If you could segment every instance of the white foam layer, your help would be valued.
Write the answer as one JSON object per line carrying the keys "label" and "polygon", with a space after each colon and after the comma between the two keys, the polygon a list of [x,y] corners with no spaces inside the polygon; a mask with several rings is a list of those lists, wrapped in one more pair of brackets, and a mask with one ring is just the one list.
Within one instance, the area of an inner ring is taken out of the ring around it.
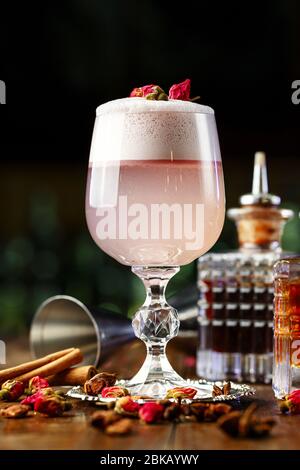
{"label": "white foam layer", "polygon": [[96,111],[96,115],[117,112],[129,113],[164,112],[186,112],[209,114],[214,114],[214,110],[208,106],[188,101],[179,100],[159,101],[136,97],[129,97],[120,99],[113,100],[99,106]]}
{"label": "white foam layer", "polygon": [[118,100],[112,101],[98,107],[90,156],[90,162],[94,165],[102,161],[135,160],[183,159],[190,160],[221,160],[213,109],[206,106],[181,100],[161,101],[151,101],[141,98],[125,98]]}

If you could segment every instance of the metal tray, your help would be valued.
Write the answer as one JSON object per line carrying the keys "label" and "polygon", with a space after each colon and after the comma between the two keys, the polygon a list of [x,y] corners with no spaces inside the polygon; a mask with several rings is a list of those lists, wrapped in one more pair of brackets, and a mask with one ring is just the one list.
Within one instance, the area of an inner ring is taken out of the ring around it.
{"label": "metal tray", "polygon": [[[199,389],[197,395],[194,399],[183,399],[182,403],[188,403],[200,401],[213,402],[223,402],[243,399],[249,397],[254,396],[256,392],[254,388],[246,384],[238,384],[231,381],[231,393],[228,395],[221,395],[213,397],[212,394],[213,386],[216,385],[221,387],[226,383],[221,381],[212,382],[201,379],[197,380],[187,380],[189,386]],[[87,395],[80,386],[76,386],[67,391],[67,396],[85,401],[97,402],[105,404],[116,401],[116,398],[102,398],[100,395],[96,396]],[[136,400],[138,403],[142,404],[148,401],[153,401],[158,399],[156,398],[151,398],[147,399],[141,398]],[[120,380],[115,384],[117,385],[124,386],[126,381]],[[170,401],[174,401],[174,399],[170,399]]]}

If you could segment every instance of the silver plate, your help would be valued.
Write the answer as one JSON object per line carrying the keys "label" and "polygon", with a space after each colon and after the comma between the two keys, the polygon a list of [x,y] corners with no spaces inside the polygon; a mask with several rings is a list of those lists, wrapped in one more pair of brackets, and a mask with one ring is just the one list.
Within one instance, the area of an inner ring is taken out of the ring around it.
{"label": "silver plate", "polygon": [[[245,384],[237,384],[231,381],[231,393],[228,395],[221,395],[213,397],[212,394],[213,386],[216,385],[222,387],[226,382],[219,381],[215,382],[212,382],[201,379],[197,380],[187,380],[187,384],[198,389],[197,397],[193,400],[187,399],[182,400],[183,403],[187,403],[199,401],[214,402],[220,402],[238,400],[248,397],[254,396],[256,392],[254,388]],[[68,391],[67,395],[72,398],[76,398],[85,401],[90,401],[105,404],[116,401],[116,398],[103,398],[100,396],[95,396],[87,395],[80,386],[75,386]],[[151,399],[141,399],[135,400],[139,403],[142,404],[148,401],[156,400],[156,397]],[[126,381],[120,380],[115,384],[117,385],[124,386]],[[171,399],[170,401],[175,401]]]}

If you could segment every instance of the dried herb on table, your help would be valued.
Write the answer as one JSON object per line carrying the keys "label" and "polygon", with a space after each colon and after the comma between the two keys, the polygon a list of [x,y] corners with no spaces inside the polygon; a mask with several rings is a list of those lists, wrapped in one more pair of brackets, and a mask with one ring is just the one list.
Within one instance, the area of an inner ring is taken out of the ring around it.
{"label": "dried herb on table", "polygon": [[103,411],[101,410],[102,411],[97,411],[92,414],[90,421],[90,423],[94,426],[104,430],[106,429],[106,427],[122,419],[122,417],[114,411],[112,410]]}
{"label": "dried herb on table", "polygon": [[226,396],[230,394],[231,392],[231,384],[230,382],[226,382],[223,386],[224,387],[220,387],[215,384],[214,383],[212,394],[213,397],[224,395]]}
{"label": "dried herb on table", "polygon": [[23,418],[27,415],[30,410],[30,407],[26,405],[18,404],[14,404],[0,410],[0,416],[4,417],[5,418]]}
{"label": "dried herb on table", "polygon": [[218,422],[218,426],[225,432],[230,435],[234,437],[262,437],[268,435],[273,427],[276,423],[276,420],[270,416],[264,417],[255,416],[254,414],[257,409],[257,405],[253,402],[243,413],[239,411],[234,411],[227,414],[219,418]]}
{"label": "dried herb on table", "polygon": [[133,426],[132,421],[129,419],[124,418],[120,420],[119,420],[112,424],[108,425],[105,429],[105,433],[112,436],[117,435],[125,435],[129,434],[132,430]]}

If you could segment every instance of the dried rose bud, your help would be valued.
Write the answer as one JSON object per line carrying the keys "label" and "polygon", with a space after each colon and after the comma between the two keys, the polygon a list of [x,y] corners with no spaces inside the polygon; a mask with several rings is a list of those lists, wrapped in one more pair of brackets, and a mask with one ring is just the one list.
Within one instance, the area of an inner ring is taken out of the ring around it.
{"label": "dried rose bud", "polygon": [[134,401],[133,401],[131,397],[127,396],[125,397],[119,398],[116,402],[115,407],[115,411],[120,414],[130,416],[138,416],[139,408],[140,410],[140,405]]}
{"label": "dried rose bud", "polygon": [[178,398],[182,399],[183,398],[191,399],[197,394],[197,390],[193,388],[189,387],[175,387],[175,388],[168,390],[167,394],[165,398],[169,399],[172,398],[178,399]]}
{"label": "dried rose bud", "polygon": [[130,395],[127,389],[123,387],[119,386],[114,386],[110,387],[106,387],[102,389],[101,396],[104,398],[118,398]]}
{"label": "dried rose bud", "polygon": [[64,402],[62,400],[55,396],[44,396],[37,399],[34,404],[34,411],[47,415],[50,417],[61,416],[65,410],[64,406]]}
{"label": "dried rose bud", "polygon": [[35,376],[30,380],[28,385],[27,392],[29,394],[33,394],[40,390],[40,389],[49,388],[49,384],[47,380],[41,377],[37,376]]}
{"label": "dried rose bud", "polygon": [[154,402],[147,402],[149,403],[145,403],[140,409],[139,412],[139,416],[141,420],[148,424],[158,422],[162,417],[164,411],[164,407],[161,405]]}
{"label": "dried rose bud", "polygon": [[11,405],[8,407],[0,410],[0,416],[7,418],[22,418],[26,416],[30,410],[30,407],[26,405],[18,404],[14,404],[16,405]]}
{"label": "dried rose bud", "polygon": [[152,85],[148,85],[141,87],[135,88],[131,91],[130,96],[131,97],[138,97],[145,98],[149,100],[168,100],[168,97],[162,88],[157,85],[150,84]]}
{"label": "dried rose bud", "polygon": [[116,376],[117,375],[109,373],[103,372],[96,375],[89,380],[85,382],[84,386],[84,390],[87,394],[96,396],[100,394],[104,387],[110,387],[114,385],[116,381]]}
{"label": "dried rose bud", "polygon": [[190,101],[190,95],[191,81],[190,79],[186,79],[186,80],[178,84],[176,84],[172,85],[169,91],[169,99]]}
{"label": "dried rose bud", "polygon": [[131,420],[129,419],[122,419],[110,425],[108,425],[105,429],[105,433],[112,436],[117,435],[124,435],[129,434],[132,430],[133,425]]}
{"label": "dried rose bud", "polygon": [[2,385],[0,393],[0,399],[1,399],[9,401],[16,401],[24,392],[24,386],[23,382],[16,380],[9,380],[5,382]]}
{"label": "dried rose bud", "polygon": [[53,389],[49,387],[50,388],[45,388],[41,389],[35,393],[27,397],[21,401],[21,404],[28,405],[32,405],[32,407],[33,407],[36,401],[44,397],[50,396],[54,395]]}
{"label": "dried rose bud", "polygon": [[290,412],[292,414],[300,414],[300,390],[294,390],[294,391],[287,395],[279,404],[280,409],[282,413],[286,413]]}

